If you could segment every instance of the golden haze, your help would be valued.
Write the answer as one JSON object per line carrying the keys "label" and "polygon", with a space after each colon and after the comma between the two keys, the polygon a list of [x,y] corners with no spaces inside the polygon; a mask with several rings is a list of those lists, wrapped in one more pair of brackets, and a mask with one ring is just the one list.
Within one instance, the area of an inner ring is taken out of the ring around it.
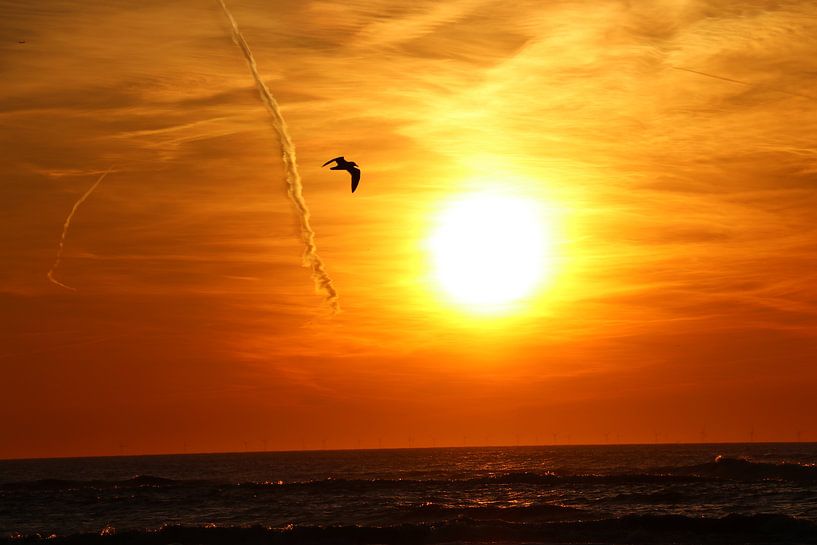
{"label": "golden haze", "polygon": [[[343,313],[331,318],[302,264],[297,228],[285,190],[278,142],[217,2],[29,2],[0,0],[0,345],[0,457],[236,450],[561,442],[727,441],[816,439],[817,235],[817,147],[813,73],[817,72],[817,7],[811,2],[664,1],[448,2],[271,2],[236,0],[229,2],[292,131],[321,256],[338,290]],[[535,196],[553,222],[553,277],[514,313],[480,315],[454,308],[436,294],[426,243],[444,203],[486,184]],[[46,282],[63,222],[75,200],[112,164],[114,169],[74,217],[57,277],[79,290],[73,294]],[[363,167],[361,187],[350,196],[347,176],[319,166],[339,154]]]}

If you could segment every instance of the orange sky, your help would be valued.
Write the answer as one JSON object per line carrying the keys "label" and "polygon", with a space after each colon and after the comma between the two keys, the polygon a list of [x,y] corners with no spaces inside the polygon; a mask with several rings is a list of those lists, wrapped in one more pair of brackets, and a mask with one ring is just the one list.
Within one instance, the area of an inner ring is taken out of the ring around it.
{"label": "orange sky", "polygon": [[[566,442],[727,441],[817,439],[817,226],[817,90],[817,7],[811,2],[648,1],[440,2],[232,0],[230,6],[290,127],[321,256],[340,296],[343,313],[332,317],[302,264],[296,219],[286,192],[278,140],[217,1],[139,2],[2,1],[0,15],[0,457],[241,450]],[[429,270],[428,237],[444,204],[493,183],[545,207],[555,244],[550,283],[503,315],[474,314],[445,302]],[[74,217],[57,277],[79,291],[66,291],[46,281],[66,215],[78,197],[111,165],[113,170]],[[324,161],[341,154],[363,166],[362,187],[350,196],[347,175],[319,168]]]}

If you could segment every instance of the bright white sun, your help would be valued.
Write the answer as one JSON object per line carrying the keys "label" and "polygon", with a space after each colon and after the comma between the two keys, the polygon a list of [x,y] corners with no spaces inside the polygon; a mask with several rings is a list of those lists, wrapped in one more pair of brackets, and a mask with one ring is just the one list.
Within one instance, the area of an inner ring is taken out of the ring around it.
{"label": "bright white sun", "polygon": [[541,206],[534,200],[511,196],[480,193],[466,196],[455,201],[442,212],[429,241],[436,278],[443,291],[456,302],[478,311],[490,311],[517,301],[531,294],[550,272],[552,258],[551,237],[543,220],[544,212]]}

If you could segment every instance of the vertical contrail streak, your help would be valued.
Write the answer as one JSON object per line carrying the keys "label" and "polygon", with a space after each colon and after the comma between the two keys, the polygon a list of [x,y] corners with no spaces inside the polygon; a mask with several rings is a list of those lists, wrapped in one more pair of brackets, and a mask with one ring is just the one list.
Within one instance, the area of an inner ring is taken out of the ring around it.
{"label": "vertical contrail streak", "polygon": [[218,0],[231,25],[233,41],[242,51],[257,86],[259,94],[271,117],[273,125],[279,137],[283,159],[286,171],[286,178],[288,189],[288,195],[296,208],[300,222],[301,236],[305,246],[304,265],[309,266],[317,289],[325,292],[327,301],[335,313],[339,310],[338,295],[321,259],[317,252],[315,233],[310,224],[310,213],[302,193],[303,187],[297,165],[295,148],[277,102],[260,76],[255,59],[235,20],[223,0]]}
{"label": "vertical contrail streak", "polygon": [[63,251],[65,242],[70,225],[72,219],[79,207],[96,189],[111,170],[111,167],[101,175],[91,187],[76,201],[71,210],[64,223],[62,234],[59,242],[57,254],[54,262],[47,274],[47,278],[53,283],[61,287],[72,291],[76,291],[76,289],[59,281],[54,277],[54,273],[61,261]]}

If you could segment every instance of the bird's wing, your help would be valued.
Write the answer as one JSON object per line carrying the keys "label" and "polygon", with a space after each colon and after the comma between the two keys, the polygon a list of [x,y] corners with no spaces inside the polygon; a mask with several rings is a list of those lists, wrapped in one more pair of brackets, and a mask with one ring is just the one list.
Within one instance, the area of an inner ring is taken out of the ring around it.
{"label": "bird's wing", "polygon": [[352,193],[354,193],[359,183],[361,174],[359,169],[355,168],[351,168],[349,171],[351,175],[351,189]]}
{"label": "bird's wing", "polygon": [[330,160],[323,164],[322,167],[324,167],[329,164],[333,162],[340,161],[344,159],[343,155]]}

